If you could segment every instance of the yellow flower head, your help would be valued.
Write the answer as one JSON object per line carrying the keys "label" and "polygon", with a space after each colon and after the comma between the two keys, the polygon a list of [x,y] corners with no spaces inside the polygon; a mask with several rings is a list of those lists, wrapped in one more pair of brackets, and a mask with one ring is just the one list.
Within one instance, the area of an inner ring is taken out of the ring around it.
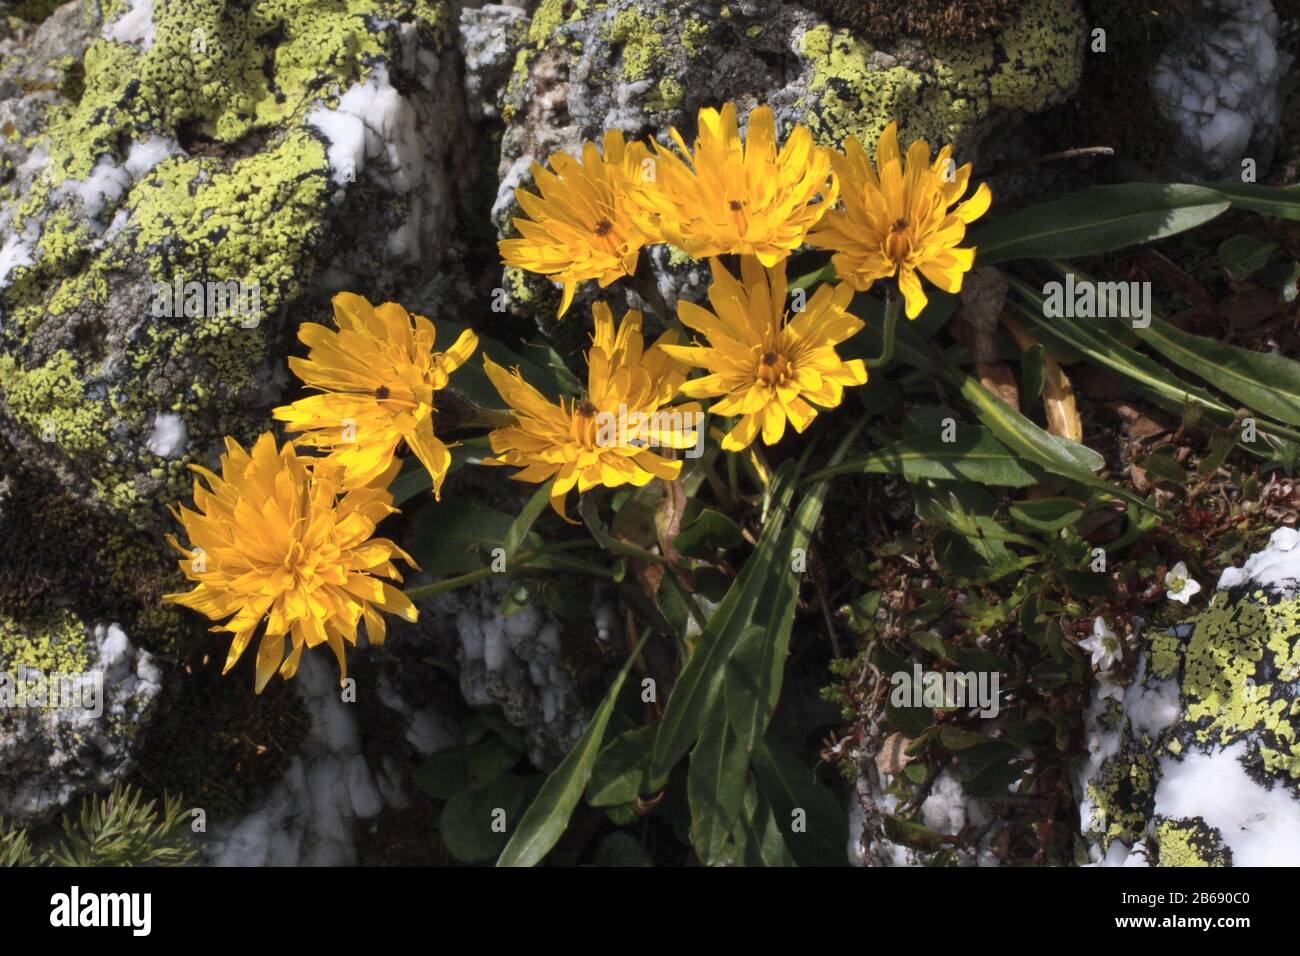
{"label": "yellow flower head", "polygon": [[588,353],[589,381],[585,397],[553,404],[523,380],[518,371],[508,372],[485,356],[486,373],[515,414],[517,423],[491,432],[490,443],[497,457],[487,463],[524,466],[514,478],[539,484],[555,476],[550,505],[563,517],[565,495],[576,485],[581,493],[595,486],[643,485],[656,477],[670,480],[678,475],[682,462],[659,456],[652,448],[688,448],[695,445],[702,412],[697,402],[665,408],[686,377],[687,369],[666,355],[666,346],[676,341],[676,333],[666,332],[649,350],[643,347],[641,312],[627,311],[616,332],[611,312],[605,302],[593,305],[595,325],[592,347]]}
{"label": "yellow flower head", "polygon": [[670,355],[710,373],[685,383],[680,391],[690,397],[722,397],[710,407],[711,414],[741,417],[722,443],[723,450],[741,451],[761,433],[765,444],[774,444],[782,438],[787,420],[802,433],[818,413],[813,405],[830,409],[841,404],[844,386],[864,384],[868,376],[863,360],[842,361],[834,347],[862,329],[864,323],[845,310],[853,294],[849,286],[822,284],[793,317],[787,311],[787,285],[784,259],[768,270],[754,257],[744,257],[739,281],[716,259],[711,262],[713,277],[708,296],[713,312],[684,300],[677,305],[681,322],[706,336],[708,347],[665,346]]}
{"label": "yellow flower head", "polygon": [[959,248],[967,226],[990,208],[991,192],[983,183],[969,199],[950,209],[966,193],[972,166],[955,167],[951,146],[944,146],[931,166],[929,144],[923,140],[912,143],[904,166],[899,150],[896,124],[891,122],[879,139],[875,170],[861,142],[850,136],[844,154],[834,152],[831,159],[843,190],[844,209],[831,211],[808,238],[811,245],[835,251],[832,260],[838,276],[859,291],[867,291],[874,281],[897,275],[909,319],[917,317],[927,303],[917,271],[946,292],[959,293],[964,273],[971,269],[976,250]]}
{"label": "yellow flower head", "polygon": [[[286,680],[296,673],[303,648],[327,643],[337,657],[342,679],[347,675],[343,641],[356,644],[358,624],[363,618],[370,643],[382,644],[387,630],[379,611],[395,613],[409,621],[417,620],[417,610],[404,594],[382,579],[403,580],[391,560],[395,556],[415,565],[392,541],[372,537],[378,522],[393,511],[391,494],[381,488],[361,488],[338,497],[337,469],[326,465],[310,468],[289,443],[278,449],[272,434],[262,434],[249,454],[233,439],[227,437],[220,476],[201,466],[191,466],[207,483],[194,482],[194,509],[175,510],[193,549],[183,549],[172,534],[167,539],[184,557],[178,564],[195,589],[163,597],[225,623],[211,629],[234,634],[223,672],[230,671],[264,622],[256,665],[256,690],[259,694],[277,669]],[[292,644],[286,658],[286,639]]]}
{"label": "yellow flower head", "polygon": [[367,486],[386,473],[404,439],[432,477],[434,494],[438,495],[451,461],[449,449],[434,433],[435,392],[447,386],[450,374],[470,357],[477,345],[477,335],[466,329],[447,352],[434,352],[435,328],[431,321],[390,302],[374,308],[364,297],[345,292],[334,296],[333,305],[338,331],[309,322],[299,329],[299,339],[310,348],[307,358],[290,357],[289,366],[305,385],[323,392],[274,409],[273,417],[285,422],[289,432],[302,433],[296,443],[327,451],[329,462],[344,469],[343,485],[349,489]]}
{"label": "yellow flower head", "polygon": [[656,182],[647,185],[642,201],[659,222],[664,238],[696,259],[732,253],[754,255],[768,267],[804,243],[808,231],[836,200],[837,187],[831,176],[829,151],[814,144],[811,132],[801,125],[795,127],[778,153],[774,115],[768,106],[751,111],[744,143],[739,135],[735,104],[727,103],[720,112],[707,108],[699,111],[699,134],[692,154],[675,128],[670,133],[684,159],[657,145]]}
{"label": "yellow flower head", "polygon": [[498,247],[506,264],[550,276],[564,285],[559,315],[565,315],[579,282],[596,279],[602,289],[622,277],[634,275],[641,247],[655,239],[645,233],[646,220],[640,213],[637,199],[643,175],[642,163],[650,151],[640,142],[625,143],[620,131],[610,130],[604,134],[603,155],[592,142],[584,143],[580,160],[562,151],[548,157],[553,173],[534,163],[531,170],[541,196],[516,188],[514,196],[528,217],[512,220],[523,238],[501,240]]}

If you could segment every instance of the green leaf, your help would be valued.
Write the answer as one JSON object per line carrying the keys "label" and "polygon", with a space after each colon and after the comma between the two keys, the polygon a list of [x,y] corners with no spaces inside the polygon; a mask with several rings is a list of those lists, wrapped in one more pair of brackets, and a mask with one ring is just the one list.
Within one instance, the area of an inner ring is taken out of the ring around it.
{"label": "green leaf", "polygon": [[1149,327],[1133,330],[1141,339],[1176,364],[1194,373],[1224,392],[1258,412],[1291,425],[1300,425],[1300,364],[1278,354],[1255,352],[1183,331],[1163,320],[1153,317]]}
{"label": "green leaf", "polygon": [[786,843],[771,806],[758,788],[756,782],[751,779],[746,785],[742,818],[742,826],[746,837],[744,857],[747,866],[781,867],[792,867],[798,865]]}
{"label": "green leaf", "polygon": [[503,538],[502,544],[507,562],[512,559],[526,539],[534,523],[549,503],[553,479],[541,485],[511,524]]}
{"label": "green leaf", "polygon": [[[587,790],[587,801],[593,808],[625,805],[633,802],[641,795],[646,782],[657,727],[651,724],[620,734],[602,748],[598,756]],[[644,788],[648,792],[660,788],[652,785]],[[661,785],[666,781],[657,781]]]}
{"label": "green leaf", "polygon": [[1217,256],[1224,268],[1232,278],[1240,281],[1250,277],[1265,267],[1278,249],[1277,243],[1264,242],[1248,234],[1237,234],[1222,242],[1217,249]]}
{"label": "green leaf", "polygon": [[727,550],[738,546],[743,543],[743,536],[739,527],[732,519],[718,511],[705,508],[679,532],[672,543],[678,552],[685,555],[710,556],[717,550]]}
{"label": "green leaf", "polygon": [[915,849],[926,851],[933,851],[943,848],[943,838],[941,834],[927,826],[886,814],[882,820],[885,836],[891,841]]}
{"label": "green leaf", "polygon": [[738,640],[747,627],[763,591],[769,587],[769,578],[781,541],[784,519],[793,490],[793,462],[785,462],[771,479],[772,504],[757,546],[709,620],[670,695],[661,719],[652,762],[652,776],[663,776],[683,757],[697,738],[701,716],[710,709],[720,692],[726,664]]}
{"label": "green leaf", "polygon": [[[444,845],[455,858],[466,863],[482,862],[493,857],[507,840],[510,821],[514,820],[524,800],[526,791],[523,780],[512,773],[501,773],[490,784],[469,789],[451,798],[444,807],[440,819],[440,831]],[[507,832],[497,832],[495,825],[501,817],[498,811],[503,812]]]}
{"label": "green leaf", "polygon": [[1078,522],[1086,511],[1084,505],[1072,499],[1057,497],[1013,502],[1009,508],[1012,518],[1025,527],[1044,532],[1054,532]]}
{"label": "green leaf", "polygon": [[903,440],[863,456],[850,459],[832,468],[824,469],[811,475],[810,479],[857,472],[899,474],[912,483],[924,479],[947,480],[969,480],[988,485],[1023,487],[1039,484],[1043,478],[1041,470],[1027,463],[1021,456],[1014,454],[993,436],[989,429],[977,426],[957,427],[953,442],[944,442],[942,434],[921,435]]}
{"label": "green leaf", "polygon": [[413,775],[414,783],[429,797],[439,800],[447,800],[470,788],[468,753],[465,747],[451,747],[435,752]]}
{"label": "green leaf", "polygon": [[697,742],[691,753],[687,778],[687,789],[691,820],[690,835],[692,845],[703,864],[711,866],[718,865],[729,860],[730,839],[741,818],[749,755],[740,745],[727,719],[727,709],[718,701],[706,717]]}
{"label": "green leaf", "polygon": [[986,266],[1014,259],[1031,258],[1068,258],[1105,253],[1163,238],[1198,226],[1222,214],[1231,204],[1218,189],[1185,184],[1131,183],[1119,185],[1094,187],[1048,202],[1032,205],[978,227],[968,234],[968,242],[977,248],[976,266]]}
{"label": "green leaf", "polygon": [[628,673],[650,634],[647,629],[615,678],[606,695],[578,742],[544,783],[497,862],[497,866],[533,866],[542,860],[560,838],[590,779],[611,714]]}
{"label": "green leaf", "polygon": [[[760,791],[770,803],[776,827],[783,836],[789,851],[801,866],[844,866],[849,832],[848,817],[833,791],[817,783],[813,769],[803,762],[770,731],[753,753],[753,768]],[[803,832],[796,832],[793,827],[797,811],[804,811],[800,816],[807,822]]]}
{"label": "green leaf", "polygon": [[1234,207],[1295,221],[1300,221],[1300,186],[1295,185],[1279,188],[1253,184],[1242,183],[1229,185],[1214,185],[1210,187],[1231,201]]}
{"label": "green leaf", "polygon": [[615,831],[607,835],[597,848],[595,862],[596,866],[619,867],[653,867],[653,861],[649,851],[630,834],[624,831]]}
{"label": "green leaf", "polygon": [[1021,405],[1028,409],[1035,405],[1042,393],[1046,375],[1046,364],[1043,346],[1039,343],[1034,343],[1022,354],[1021,373]]}
{"label": "green leaf", "polygon": [[[552,400],[560,395],[560,388],[551,369],[522,357],[491,337],[476,332],[478,336],[478,346],[472,360],[456,370],[452,379],[452,386],[467,398],[485,407],[500,408],[504,403],[484,371],[483,355],[489,356],[498,364],[506,368],[519,367],[524,379]],[[434,319],[437,348],[449,348],[467,326],[440,319]]]}

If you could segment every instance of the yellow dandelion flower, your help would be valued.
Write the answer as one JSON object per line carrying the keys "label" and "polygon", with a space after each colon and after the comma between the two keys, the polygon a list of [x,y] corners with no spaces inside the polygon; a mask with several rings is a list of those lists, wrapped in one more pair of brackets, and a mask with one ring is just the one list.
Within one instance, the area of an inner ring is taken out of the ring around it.
{"label": "yellow dandelion flower", "polygon": [[347,292],[334,296],[333,305],[338,332],[316,323],[303,324],[298,337],[310,350],[307,358],[290,357],[289,367],[307,386],[323,392],[274,409],[273,414],[292,433],[301,433],[295,443],[327,452],[329,462],[344,469],[343,485],[349,489],[365,486],[379,479],[394,461],[400,442],[405,441],[432,477],[434,494],[438,495],[452,459],[448,447],[434,434],[435,393],[447,386],[450,374],[470,357],[477,345],[477,335],[466,329],[447,352],[434,352],[435,328],[431,321],[390,302],[374,308],[364,297]]}
{"label": "yellow dandelion flower", "polygon": [[551,277],[564,285],[560,317],[569,309],[578,282],[594,280],[603,288],[623,277],[635,274],[641,246],[657,240],[645,232],[649,220],[640,214],[636,194],[640,193],[644,162],[650,151],[640,142],[625,143],[621,132],[611,129],[604,134],[603,155],[592,142],[583,144],[581,160],[561,151],[548,158],[553,173],[534,162],[531,173],[540,191],[540,197],[521,188],[515,191],[516,200],[529,218],[514,218],[513,223],[523,238],[501,240],[498,244],[504,263]]}
{"label": "yellow dandelion flower", "polygon": [[714,311],[683,301],[677,305],[680,320],[707,338],[708,346],[664,346],[669,355],[710,373],[684,383],[680,392],[692,398],[722,397],[709,408],[711,414],[741,418],[721,444],[725,451],[741,451],[761,433],[765,445],[781,440],[787,421],[802,433],[817,415],[816,406],[829,409],[841,404],[844,386],[865,384],[868,374],[862,359],[843,361],[834,348],[863,328],[863,322],[845,310],[853,294],[848,285],[822,285],[793,317],[787,310],[787,285],[784,259],[768,270],[755,257],[743,257],[739,281],[716,259],[711,262],[713,279],[707,295]]}
{"label": "yellow dandelion flower", "polygon": [[223,673],[232,669],[258,630],[262,630],[256,664],[256,690],[259,694],[277,669],[286,680],[296,674],[303,648],[327,644],[338,660],[342,680],[347,675],[343,641],[356,645],[358,625],[363,619],[370,643],[381,644],[387,631],[380,610],[414,622],[419,614],[407,596],[383,579],[403,580],[391,559],[398,557],[414,567],[414,562],[393,542],[372,536],[379,521],[394,511],[391,495],[382,488],[362,488],[340,495],[335,467],[310,467],[289,442],[279,449],[271,433],[262,434],[249,453],[228,437],[220,476],[201,466],[191,466],[207,483],[194,482],[194,510],[183,508],[173,512],[184,528],[192,548],[183,549],[172,534],[167,539],[183,557],[179,567],[196,586],[189,592],[164,595],[164,600],[188,607],[214,620],[228,619],[211,630],[233,634]]}
{"label": "yellow dandelion flower", "polygon": [[831,159],[843,191],[843,209],[831,211],[807,239],[812,245],[835,251],[832,260],[839,277],[858,291],[867,291],[875,281],[896,275],[909,318],[916,318],[928,302],[917,272],[948,293],[959,293],[964,275],[974,265],[975,249],[958,247],[965,236],[966,225],[986,213],[992,196],[986,184],[980,184],[973,196],[951,209],[967,191],[971,172],[970,164],[957,168],[952,159],[952,146],[945,146],[931,165],[929,144],[921,139],[911,144],[904,164],[899,151],[896,124],[891,122],[879,139],[875,170],[861,142],[850,136],[844,154],[834,152]]}
{"label": "yellow dandelion flower", "polygon": [[656,144],[657,160],[655,179],[642,193],[642,203],[655,217],[666,240],[696,258],[730,254],[752,254],[769,267],[803,243],[809,230],[836,200],[837,187],[831,173],[829,150],[816,146],[808,128],[798,124],[778,152],[775,120],[770,107],[758,107],[750,113],[744,143],[739,133],[735,105],[728,102],[721,111],[705,108],[698,115],[699,134],[691,153],[676,128],[670,133],[682,157]]}
{"label": "yellow dandelion flower", "polygon": [[665,349],[678,338],[674,332],[667,332],[648,349],[643,347],[641,312],[627,311],[615,332],[611,310],[604,302],[593,305],[595,325],[592,347],[588,354],[589,376],[587,393],[579,400],[550,402],[515,371],[509,372],[485,357],[486,372],[506,403],[515,411],[516,423],[493,431],[489,437],[496,458],[487,460],[492,464],[524,466],[513,478],[538,484],[555,477],[550,506],[565,519],[565,495],[576,486],[581,493],[595,486],[644,485],[655,477],[671,480],[679,474],[682,462],[661,456],[653,448],[690,448],[695,446],[703,412],[697,402],[666,408],[685,378],[688,369],[668,356]]}

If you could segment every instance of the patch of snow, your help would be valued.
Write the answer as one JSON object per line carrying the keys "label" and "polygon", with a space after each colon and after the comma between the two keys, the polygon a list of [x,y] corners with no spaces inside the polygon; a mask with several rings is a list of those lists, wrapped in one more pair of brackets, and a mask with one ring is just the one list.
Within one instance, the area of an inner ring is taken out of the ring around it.
{"label": "patch of snow", "polygon": [[1263,587],[1274,588],[1292,595],[1300,588],[1300,534],[1295,529],[1284,527],[1274,531],[1266,548],[1250,557],[1241,568],[1229,568],[1223,571],[1218,582],[1218,590],[1234,588],[1250,583]]}
{"label": "patch of snow", "polygon": [[1233,866],[1295,865],[1300,862],[1300,804],[1283,785],[1265,789],[1247,774],[1241,761],[1249,752],[1245,741],[1238,742],[1210,753],[1189,753],[1180,761],[1167,756],[1161,758],[1161,777],[1155,795],[1155,814],[1171,817],[1202,817],[1209,826],[1219,829],[1225,844],[1232,850]]}
{"label": "patch of snow", "polygon": [[154,37],[153,8],[153,0],[131,0],[130,7],[115,21],[106,25],[103,34],[104,38],[121,42],[139,44],[141,50],[148,50],[152,45]]}
{"label": "patch of snow", "polygon": [[180,415],[173,413],[156,412],[152,429],[146,441],[146,447],[154,454],[165,459],[175,459],[184,452],[188,444],[188,432],[185,424]]}

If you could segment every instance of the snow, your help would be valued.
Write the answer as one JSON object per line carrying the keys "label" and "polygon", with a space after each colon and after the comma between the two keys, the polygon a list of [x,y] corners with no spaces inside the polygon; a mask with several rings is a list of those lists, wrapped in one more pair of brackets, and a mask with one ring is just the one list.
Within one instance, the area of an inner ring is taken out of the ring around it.
{"label": "snow", "polygon": [[1219,830],[1226,845],[1231,849],[1233,866],[1295,865],[1300,859],[1300,803],[1282,785],[1266,790],[1248,776],[1241,761],[1247,756],[1247,742],[1240,741],[1211,753],[1191,753],[1179,761],[1166,756],[1161,759],[1162,775],[1155,794],[1155,814],[1171,817],[1202,817],[1208,825]]}
{"label": "snow", "polygon": [[1239,587],[1249,582],[1264,587],[1275,588],[1292,596],[1300,587],[1300,535],[1295,529],[1283,527],[1274,531],[1266,548],[1250,557],[1241,568],[1228,568],[1221,574],[1217,589],[1222,590]]}
{"label": "snow", "polygon": [[147,50],[152,46],[154,35],[154,26],[152,18],[153,8],[153,0],[131,0],[130,6],[122,16],[106,26],[103,35],[105,39],[114,40],[125,43],[137,43],[142,50]]}
{"label": "snow", "polygon": [[156,412],[152,429],[146,441],[146,446],[153,454],[166,459],[173,459],[182,455],[188,444],[188,432],[184,422],[180,415],[173,413]]}

